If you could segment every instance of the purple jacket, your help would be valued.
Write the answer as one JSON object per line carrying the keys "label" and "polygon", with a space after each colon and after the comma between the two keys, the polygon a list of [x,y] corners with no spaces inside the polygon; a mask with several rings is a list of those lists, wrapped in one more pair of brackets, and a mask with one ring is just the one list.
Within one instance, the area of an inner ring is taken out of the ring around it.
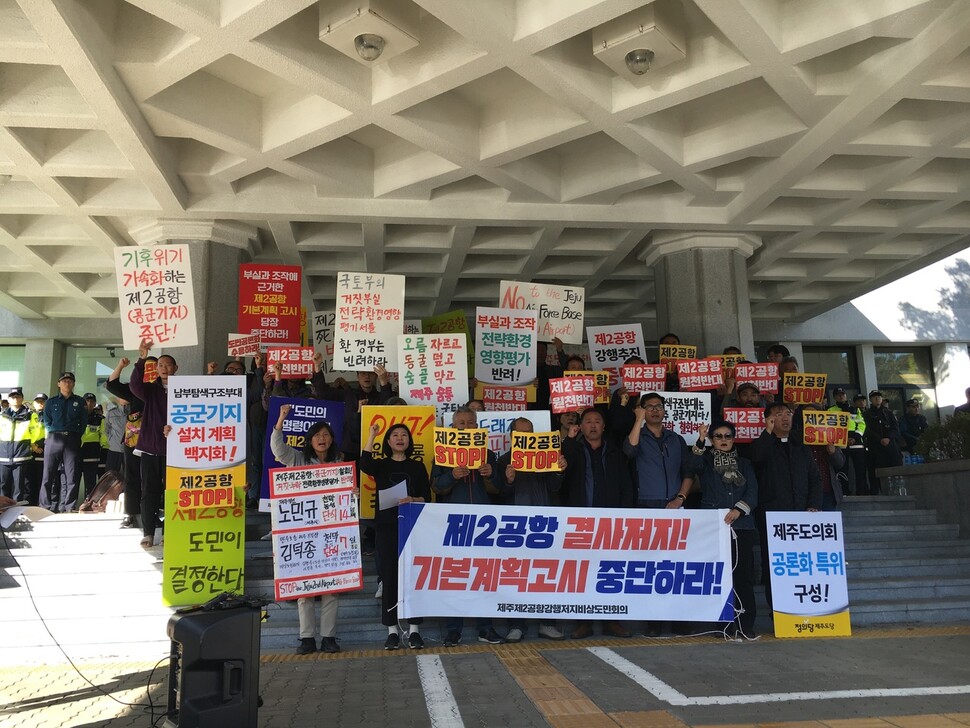
{"label": "purple jacket", "polygon": [[143,381],[145,361],[142,357],[135,364],[129,384],[132,393],[144,403],[144,408],[140,435],[137,449],[148,454],[162,456],[166,455],[166,443],[163,430],[167,420],[167,393],[159,378],[149,384]]}

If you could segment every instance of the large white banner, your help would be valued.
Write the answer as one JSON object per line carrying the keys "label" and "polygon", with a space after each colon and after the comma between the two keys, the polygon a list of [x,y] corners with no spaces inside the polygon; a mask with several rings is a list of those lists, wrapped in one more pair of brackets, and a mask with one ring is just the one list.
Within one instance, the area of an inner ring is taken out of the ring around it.
{"label": "large white banner", "polygon": [[363,581],[360,550],[355,465],[351,462],[270,470],[271,517],[272,521],[275,599],[288,599],[360,589]]}
{"label": "large white banner", "polygon": [[401,275],[339,272],[337,276],[335,318],[334,328],[335,332],[333,367],[338,370],[355,371],[370,371],[378,364],[390,371],[397,371],[397,338],[404,330],[405,277]]}
{"label": "large white banner", "polygon": [[403,618],[428,615],[537,618],[730,621],[733,617],[730,529],[723,521],[727,510],[597,509],[496,507],[453,504],[406,504],[399,509],[399,608]]}
{"label": "large white banner", "polygon": [[131,350],[139,349],[140,340],[149,339],[162,348],[198,345],[194,298],[188,245],[160,245],[149,247],[115,247],[115,261],[123,342],[125,348]]}
{"label": "large white banner", "polygon": [[595,327],[587,327],[587,339],[592,370],[604,370],[610,372],[610,390],[614,391],[622,385],[621,369],[625,361],[633,356],[640,357],[643,361],[647,361],[641,323],[620,325]]}
{"label": "large white banner", "polygon": [[848,636],[851,632],[844,550],[844,533],[841,512],[766,512],[769,562],[775,633],[777,637]]}
{"label": "large white banner", "polygon": [[585,288],[530,282],[507,281],[503,280],[500,284],[500,307],[505,308],[534,310],[538,317],[538,332],[539,340],[549,342],[558,337],[563,343],[581,344],[583,335],[585,294]]}
{"label": "large white banner", "polygon": [[511,450],[511,423],[518,418],[525,418],[532,422],[534,432],[545,432],[551,430],[551,416],[549,410],[523,410],[521,411],[481,412],[477,413],[478,427],[487,431],[489,440],[488,449],[499,454],[503,454]]}

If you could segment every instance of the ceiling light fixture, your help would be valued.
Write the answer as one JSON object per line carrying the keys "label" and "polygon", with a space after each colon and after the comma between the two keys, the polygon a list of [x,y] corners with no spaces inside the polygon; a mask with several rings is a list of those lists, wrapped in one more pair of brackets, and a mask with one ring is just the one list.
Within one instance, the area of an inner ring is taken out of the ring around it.
{"label": "ceiling light fixture", "polygon": [[640,48],[632,50],[626,54],[624,60],[627,67],[633,74],[640,76],[648,72],[655,55],[653,50]]}
{"label": "ceiling light fixture", "polygon": [[359,56],[364,60],[370,62],[377,60],[383,52],[385,47],[385,40],[381,35],[370,33],[364,33],[354,37],[354,46]]}

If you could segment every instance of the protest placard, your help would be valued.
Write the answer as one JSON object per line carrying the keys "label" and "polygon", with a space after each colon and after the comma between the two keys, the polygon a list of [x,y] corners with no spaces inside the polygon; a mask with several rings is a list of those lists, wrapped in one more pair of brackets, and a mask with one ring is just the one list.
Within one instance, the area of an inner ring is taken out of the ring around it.
{"label": "protest placard", "polygon": [[405,293],[405,277],[401,275],[339,272],[337,276],[336,294],[334,368],[339,370],[370,371],[378,364],[390,371],[397,371],[397,336],[403,332]]}
{"label": "protest placard", "polygon": [[515,386],[488,385],[480,384],[480,396],[478,396],[478,389],[476,389],[476,398],[483,402],[486,411],[517,411],[525,408],[529,402],[527,387]]}
{"label": "protest placard", "polygon": [[666,366],[667,372],[672,374],[676,372],[676,363],[681,360],[697,359],[697,347],[684,345],[668,345],[664,344],[659,346],[659,361]]}
{"label": "protest placard", "polygon": [[752,442],[758,438],[765,427],[764,410],[760,408],[727,407],[723,408],[724,420],[735,425],[736,430],[735,443],[745,443]]}
{"label": "protest placard", "polygon": [[560,431],[528,433],[513,431],[511,435],[511,456],[510,463],[516,471],[529,472],[560,472],[559,463],[559,457],[561,453],[561,435]]}
{"label": "protest placard", "polygon": [[468,370],[473,371],[475,365],[473,339],[464,309],[455,310],[421,319],[421,328],[417,333],[433,334],[444,333],[459,333],[464,334],[466,342],[466,353]]}
{"label": "protest placard", "polygon": [[194,346],[198,344],[194,298],[188,245],[158,245],[151,247],[116,247],[114,251],[123,344],[126,349],[137,350],[142,340],[147,339],[162,347]]}
{"label": "protest placard", "polygon": [[475,378],[483,383],[506,385],[518,385],[530,382],[536,377],[536,313],[532,311],[518,311],[509,309],[478,307],[476,315],[476,357]]}
{"label": "protest placard", "polygon": [[751,383],[756,386],[761,394],[778,394],[780,376],[777,363],[738,363],[735,367],[735,392],[742,383]]}
{"label": "protest placard", "polygon": [[[371,426],[377,424],[378,430],[375,440],[373,457],[377,459],[384,457],[382,447],[384,435],[391,426],[401,424],[407,425],[411,433],[414,451],[412,457],[423,463],[429,475],[434,461],[434,430],[436,423],[436,412],[434,406],[422,405],[395,406],[379,405],[364,405],[361,410],[361,443],[367,443]],[[374,479],[365,473],[360,473],[360,518],[373,519],[377,504],[377,491]]]}
{"label": "protest placard", "polygon": [[608,404],[610,401],[610,375],[608,371],[574,370],[567,370],[563,372],[563,377],[576,376],[588,376],[593,378],[594,382],[594,404]]}
{"label": "protest placard", "polygon": [[840,448],[845,448],[848,444],[848,428],[851,415],[843,411],[833,411],[811,410],[806,409],[802,411],[803,435],[803,441],[805,445],[833,445]]}
{"label": "protest placard", "polygon": [[718,357],[701,359],[682,360],[676,361],[679,387],[681,391],[704,391],[718,388],[724,384],[722,362]]}
{"label": "protest placard", "polygon": [[274,372],[277,364],[281,367],[281,379],[309,380],[313,378],[315,372],[314,351],[312,347],[268,347],[266,354],[266,364],[268,372]]}
{"label": "protest placard", "polygon": [[852,635],[845,568],[844,533],[841,513],[835,512],[779,512],[767,511],[766,515],[774,630],[776,637],[827,637]]}
{"label": "protest placard", "polygon": [[477,413],[478,426],[488,432],[488,449],[500,455],[509,452],[511,448],[511,425],[517,419],[522,418],[527,419],[532,423],[534,432],[542,432],[551,430],[551,416],[548,410],[523,410],[516,411],[482,412]]}
{"label": "protest placard", "polygon": [[410,335],[422,334],[422,324],[421,320],[415,319],[406,319],[404,322],[403,334]]}
{"label": "protest placard", "polygon": [[145,362],[143,377],[143,381],[147,383],[153,382],[158,378],[157,365],[157,358],[148,358]]}
{"label": "protest placard", "polygon": [[590,327],[586,329],[591,368],[595,370],[604,370],[610,372],[610,388],[612,392],[621,386],[620,370],[628,358],[635,356],[646,362],[645,347],[641,324],[626,324],[612,326]]}
{"label": "protest placard", "polygon": [[782,378],[782,385],[783,401],[792,404],[814,404],[823,402],[825,397],[827,374],[817,373],[785,372]]}
{"label": "protest placard", "polygon": [[658,393],[665,399],[665,414],[664,427],[681,435],[689,442],[695,442],[700,425],[712,423],[711,394],[707,392],[666,392],[662,391]]}
{"label": "protest placard", "polygon": [[524,514],[522,507],[448,504],[406,504],[399,509],[401,541],[399,612],[403,618],[423,615],[566,619],[731,621],[734,617],[730,530],[722,523],[727,510],[594,509],[578,514],[571,508],[537,507]]}
{"label": "protest placard", "polygon": [[461,333],[400,335],[398,339],[399,395],[410,404],[434,404],[441,421],[450,421],[450,414],[468,401],[467,361],[465,351],[465,335]]}
{"label": "protest placard", "polygon": [[581,344],[584,326],[585,288],[564,286],[534,282],[503,281],[500,284],[499,306],[503,308],[535,311],[537,315],[539,340],[550,342],[556,337],[565,343]]}
{"label": "protest placard", "polygon": [[361,588],[363,581],[360,550],[355,465],[351,462],[337,463],[270,470],[271,519],[272,525],[275,599],[281,600],[316,596],[320,594],[345,592]]}
{"label": "protest placard", "polygon": [[256,264],[244,264],[239,267],[238,299],[239,303],[238,326],[240,333],[260,335],[261,346],[284,344],[297,345],[301,343],[300,313],[302,290],[302,270],[300,266]]}
{"label": "protest placard", "polygon": [[167,456],[165,506],[166,517],[163,562],[163,602],[173,606],[198,603],[226,590],[242,590],[244,550],[245,472],[246,449],[245,383],[240,376],[171,376],[168,381],[166,421],[172,428],[166,439]]}
{"label": "protest placard", "polygon": [[488,431],[480,428],[460,430],[456,428],[446,427],[434,427],[434,463],[451,468],[464,467],[475,471],[487,462]]}
{"label": "protest placard", "polygon": [[550,410],[555,414],[566,412],[579,411],[593,406],[595,401],[595,381],[593,376],[573,376],[569,377],[549,379],[550,393]]}
{"label": "protest placard", "polygon": [[[281,406],[288,403],[292,407],[282,425],[282,434],[287,445],[295,450],[302,450],[306,444],[305,435],[317,422],[327,422],[335,432],[337,448],[341,449],[344,432],[344,403],[324,400],[317,400],[272,396],[269,400],[267,415],[267,428],[276,427]],[[283,464],[276,459],[272,451],[269,431],[263,443],[263,468],[260,474],[260,496],[259,511],[270,512],[270,486],[269,469],[282,468]]]}
{"label": "protest placard", "polygon": [[334,347],[334,333],[335,311],[313,311],[309,318],[310,334],[310,344],[313,348],[315,354],[321,354],[320,370],[324,375],[328,382],[332,382],[335,378],[343,378],[348,381],[354,381],[356,373],[352,372],[335,370],[333,365]]}
{"label": "protest placard", "polygon": [[228,333],[228,356],[235,357],[254,356],[261,352],[259,334],[255,335],[232,333]]}
{"label": "protest placard", "polygon": [[662,364],[634,364],[622,366],[622,385],[630,392],[662,391],[666,386],[666,366]]}
{"label": "protest placard", "polygon": [[722,354],[708,357],[706,358],[716,358],[721,360],[725,380],[735,378],[735,367],[746,360],[745,354]]}

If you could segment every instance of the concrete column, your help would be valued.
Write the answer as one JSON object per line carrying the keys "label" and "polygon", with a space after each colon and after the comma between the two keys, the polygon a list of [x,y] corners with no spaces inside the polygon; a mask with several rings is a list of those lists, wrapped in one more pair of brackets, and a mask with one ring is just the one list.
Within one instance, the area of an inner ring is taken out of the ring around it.
{"label": "concrete column", "polygon": [[954,407],[966,402],[965,390],[970,384],[970,358],[966,344],[958,343],[943,343],[932,345],[931,351],[936,389],[935,397],[939,410],[941,418],[953,414]]}
{"label": "concrete column", "polygon": [[65,364],[66,345],[62,342],[54,339],[28,339],[25,344],[25,361],[23,387],[26,401],[30,402],[37,393],[43,392],[49,395],[57,391],[56,383],[59,376],[64,370]]}
{"label": "concrete column", "polygon": [[227,360],[227,334],[236,331],[238,314],[238,266],[251,260],[259,238],[255,227],[237,223],[227,223],[208,221],[157,220],[129,232],[139,244],[157,244],[173,243],[188,244],[198,331],[198,345],[193,347],[172,347],[153,352],[171,354],[178,363],[180,376],[205,374],[207,361],[218,361],[222,366]]}
{"label": "concrete column", "polygon": [[856,356],[859,369],[860,383],[860,392],[867,396],[869,392],[878,388],[878,376],[875,361],[873,344],[864,344],[856,346]]}
{"label": "concrete column", "polygon": [[699,356],[720,354],[726,346],[737,346],[752,359],[755,355],[754,340],[749,301],[746,260],[762,243],[758,237],[745,234],[694,233],[667,232],[656,234],[642,256],[645,263],[654,268],[655,278],[658,332],[675,332],[685,345],[697,345]]}
{"label": "concrete column", "polygon": [[780,344],[786,347],[789,351],[790,355],[795,357],[799,364],[799,371],[808,371],[808,370],[805,364],[803,346],[801,341],[781,341]]}

